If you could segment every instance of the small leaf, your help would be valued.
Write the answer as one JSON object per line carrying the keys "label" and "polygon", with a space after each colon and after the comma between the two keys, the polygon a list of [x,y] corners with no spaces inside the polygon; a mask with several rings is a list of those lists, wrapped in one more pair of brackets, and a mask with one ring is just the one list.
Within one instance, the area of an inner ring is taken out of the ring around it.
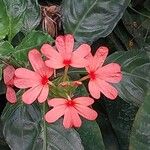
{"label": "small leaf", "polygon": [[130,145],[129,149],[132,150],[150,150],[150,129],[149,131],[150,125],[150,91],[145,98],[144,101],[144,102],[138,111],[138,114],[137,112],[136,117],[133,125],[132,132],[130,140]]}
{"label": "small leaf", "polygon": [[122,16],[130,0],[118,0],[120,1],[104,0],[106,1],[100,0],[63,0],[62,9],[63,18],[63,22],[65,33],[70,33],[74,34],[75,38],[78,42],[87,42],[91,44],[94,40],[96,40],[101,37],[105,37],[112,32],[112,31]]}

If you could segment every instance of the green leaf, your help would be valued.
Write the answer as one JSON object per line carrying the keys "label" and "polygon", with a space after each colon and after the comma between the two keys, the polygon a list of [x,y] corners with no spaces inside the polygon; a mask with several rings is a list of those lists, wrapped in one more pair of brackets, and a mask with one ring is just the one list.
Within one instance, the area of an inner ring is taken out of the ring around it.
{"label": "green leaf", "polygon": [[129,141],[131,130],[132,125],[137,111],[138,109],[138,107],[137,107],[132,104],[128,103],[123,100],[119,98],[118,97],[115,101],[111,101],[107,99],[107,100],[102,101],[102,105],[104,106],[108,120],[107,120],[110,124],[112,128],[113,132],[114,134],[115,132],[115,137],[116,137],[119,144],[119,150],[127,150],[129,146]]}
{"label": "green leaf", "polygon": [[91,43],[101,37],[105,37],[112,32],[112,31],[122,16],[130,0],[121,0],[117,1],[107,0],[80,0],[63,0],[62,10],[63,18],[63,22],[65,33],[70,33],[74,34],[75,38],[78,42],[86,42]]}
{"label": "green leaf", "polygon": [[10,149],[5,140],[3,136],[3,132],[2,131],[3,127],[2,126],[2,122],[0,120],[0,149],[3,150],[10,150]]}
{"label": "green leaf", "polygon": [[8,58],[13,52],[14,54],[15,49],[13,47],[8,41],[3,41],[1,42],[0,43],[0,58]]}
{"label": "green leaf", "polygon": [[78,129],[77,130],[80,135],[80,136],[82,140],[82,142],[84,146],[85,150],[103,150],[105,149],[102,137],[101,132],[97,123],[95,122],[97,121],[91,121],[83,120],[83,122],[82,126]]}
{"label": "green leaf", "polygon": [[117,52],[111,55],[108,58],[106,63],[115,62],[119,63],[121,65],[123,74],[123,78],[118,84],[114,84],[118,90],[119,92],[119,96],[124,100],[128,102],[132,103],[136,106],[141,104],[143,101],[143,97],[147,88],[150,83],[150,60],[149,53],[148,53],[144,51],[130,51],[126,52]]}
{"label": "green leaf", "polygon": [[108,115],[106,111],[106,107],[105,109],[104,104],[102,106],[103,100],[95,102],[94,107],[94,111],[95,109],[98,113],[99,114],[96,120],[100,128],[102,135],[105,147],[106,150],[119,150],[119,142],[118,140],[115,132],[111,125],[110,121],[108,117]]}
{"label": "green leaf", "polygon": [[35,29],[39,23],[41,19],[40,10],[39,6],[37,2],[37,0],[26,0],[28,1],[22,0],[14,0],[8,1],[10,0],[4,0],[5,4],[7,7],[7,11],[9,18],[9,29],[8,38],[10,42],[14,36],[20,31],[24,31],[24,33],[27,33],[33,29]]}
{"label": "green leaf", "polygon": [[8,104],[7,105],[4,110],[2,116],[3,126],[3,130],[4,136],[11,149],[18,150],[22,149],[23,150],[29,150],[33,149],[40,150],[47,150],[51,149],[56,150],[62,149],[60,150],[82,150],[84,149],[81,143],[80,137],[76,130],[72,129],[65,129],[62,124],[62,120],[55,122],[57,123],[51,124],[47,124],[43,119],[43,113],[45,114],[45,110],[44,109],[42,113],[40,108],[38,104],[35,103],[31,105],[26,105],[22,103],[18,102],[18,103],[14,105]]}
{"label": "green leaf", "polygon": [[15,56],[16,60],[21,61],[25,64],[27,63],[28,59],[27,55],[30,50],[34,48],[37,48],[43,44],[49,42],[47,43],[52,43],[53,41],[52,37],[49,35],[40,31],[33,31],[29,33],[16,48],[16,52],[14,54],[14,58]]}
{"label": "green leaf", "polygon": [[8,32],[9,24],[9,19],[7,15],[6,8],[4,3],[3,0],[0,0],[0,40],[3,39],[4,39]]}
{"label": "green leaf", "polygon": [[28,1],[24,1],[26,2],[26,6],[24,18],[23,23],[22,31],[27,32],[29,32],[34,29],[38,26],[41,20],[41,17],[40,8],[37,0],[26,0]]}
{"label": "green leaf", "polygon": [[21,30],[23,23],[22,25],[25,10],[26,6],[26,2],[23,0],[14,0],[8,1],[10,0],[4,0],[7,10],[7,11],[9,18],[9,29],[8,38],[10,42],[14,36]]}
{"label": "green leaf", "polygon": [[132,150],[150,150],[150,132],[149,128],[150,122],[150,91],[145,98],[144,101],[144,102],[138,111],[138,114],[137,112],[136,117],[133,125],[132,132],[130,140],[130,145],[129,149]]}

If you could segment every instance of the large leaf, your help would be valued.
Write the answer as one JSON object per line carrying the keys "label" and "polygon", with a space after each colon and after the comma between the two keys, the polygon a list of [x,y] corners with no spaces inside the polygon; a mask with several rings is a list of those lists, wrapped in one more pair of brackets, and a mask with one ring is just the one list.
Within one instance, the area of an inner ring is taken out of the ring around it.
{"label": "large leaf", "polygon": [[114,149],[115,150],[119,150],[119,142],[117,138],[116,134],[112,126],[111,125],[109,118],[108,119],[108,114],[107,114],[105,106],[103,105],[102,104],[103,101],[101,100],[102,101],[98,101],[94,104],[94,108],[98,113],[99,114],[96,120],[100,128],[102,135],[105,146],[105,148],[106,150],[110,150]]}
{"label": "large leaf", "polygon": [[43,44],[48,42],[51,43],[53,42],[53,40],[50,35],[47,34],[40,31],[33,31],[29,33],[16,48],[16,51],[14,55],[16,59],[16,60],[21,61],[25,63],[27,62],[28,58],[27,59],[27,54],[31,49],[36,48],[42,45]]}
{"label": "large leaf", "polygon": [[26,2],[23,0],[4,0],[7,10],[7,11],[9,18],[9,30],[8,37],[10,41],[15,35],[16,34],[21,30],[23,23],[22,25],[25,10],[26,6]]}
{"label": "large leaf", "polygon": [[122,81],[120,83],[113,85],[116,86],[119,92],[119,96],[124,100],[128,102],[132,103],[137,106],[138,105],[140,105],[143,101],[143,97],[145,93],[145,90],[147,90],[147,83],[149,86],[150,82],[150,60],[149,53],[147,53],[144,51],[130,51],[126,52],[117,52],[113,54],[109,57],[108,58],[106,63],[115,62],[119,63],[122,67],[123,77]]}
{"label": "large leaf", "polygon": [[145,98],[144,101],[144,102],[138,111],[138,112],[135,119],[132,130],[132,132],[130,140],[130,150],[150,150],[150,129],[149,131],[150,125],[150,91]]}
{"label": "large leaf", "polygon": [[40,8],[37,0],[27,0],[25,1],[26,3],[26,8],[24,17],[22,30],[25,32],[28,32],[36,28],[39,24],[41,20],[41,17]]}
{"label": "large leaf", "polygon": [[9,24],[9,19],[7,15],[6,8],[4,3],[3,0],[0,0],[0,40],[3,39],[4,39],[8,32]]}
{"label": "large leaf", "polygon": [[88,121],[84,120],[83,123],[83,125],[78,129],[77,130],[80,135],[80,136],[82,140],[82,142],[84,146],[85,150],[105,150],[105,149],[102,136],[101,133],[101,132],[98,125],[95,121],[91,122],[93,121]]}
{"label": "large leaf", "polygon": [[8,1],[10,0],[4,0],[5,4],[7,7],[7,12],[9,16],[9,30],[8,37],[10,41],[20,30],[23,30],[25,33],[30,31],[36,27],[39,23],[41,18],[40,13],[40,9],[38,4],[36,0],[26,0],[28,1],[22,0],[14,0]]}
{"label": "large leaf", "polygon": [[10,149],[7,144],[3,136],[2,127],[2,122],[0,120],[0,149],[3,150],[10,150]]}
{"label": "large leaf", "polygon": [[107,120],[111,125],[113,132],[114,134],[115,132],[115,138],[116,136],[119,146],[119,150],[127,150],[129,146],[129,141],[132,125],[137,111],[138,107],[137,107],[132,104],[126,102],[119,98],[114,101],[109,101],[108,99],[103,101],[102,104],[105,108],[106,114],[108,118],[108,120]]}
{"label": "large leaf", "polygon": [[77,41],[80,42],[86,42],[91,43],[95,40],[101,37],[105,37],[112,32],[117,23],[122,16],[130,0],[120,0],[116,1],[108,0],[63,0],[63,4],[62,8],[63,8],[62,12],[63,16],[63,22],[65,33],[70,33],[74,34]]}
{"label": "large leaf", "polygon": [[42,116],[45,111],[45,109],[43,109],[43,113],[42,114],[39,108],[40,108],[37,104],[27,105],[18,102],[17,104],[13,105],[7,104],[2,116],[3,126],[3,130],[4,136],[7,142],[12,150],[29,150],[33,149],[40,150],[51,150],[49,149],[57,150],[61,149],[62,150],[68,150],[66,149],[73,150],[82,150],[84,149],[81,143],[80,137],[76,130],[72,129],[65,129],[62,124],[61,120],[57,122],[54,124],[48,124],[44,121]]}

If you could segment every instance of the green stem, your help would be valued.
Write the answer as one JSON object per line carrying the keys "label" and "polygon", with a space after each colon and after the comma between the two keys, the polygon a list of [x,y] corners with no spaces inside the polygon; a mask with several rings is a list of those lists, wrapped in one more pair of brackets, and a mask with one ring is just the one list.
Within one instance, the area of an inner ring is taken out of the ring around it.
{"label": "green stem", "polygon": [[64,77],[63,76],[63,81],[66,81],[68,71],[69,67],[70,66],[65,66]]}
{"label": "green stem", "polygon": [[[43,150],[47,150],[47,133],[46,122],[44,118],[43,119],[43,131],[44,135],[43,146]],[[43,115],[44,116],[46,112],[46,102],[44,102],[43,105],[43,113],[42,111]]]}

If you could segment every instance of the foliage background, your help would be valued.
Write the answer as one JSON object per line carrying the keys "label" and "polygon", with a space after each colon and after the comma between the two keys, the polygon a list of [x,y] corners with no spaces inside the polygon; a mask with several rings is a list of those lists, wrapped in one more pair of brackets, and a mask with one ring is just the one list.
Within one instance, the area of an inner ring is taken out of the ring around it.
{"label": "foliage background", "polygon": [[[33,149],[40,150],[52,149],[71,150],[104,150],[146,150],[150,149],[150,132],[149,128],[150,124],[150,93],[149,89],[150,85],[150,32],[150,0],[104,0],[56,0],[39,1],[33,0],[0,0],[0,75],[2,79],[2,69],[7,63],[12,64],[17,67],[24,66],[28,66],[26,55],[30,49],[37,47],[38,49],[45,42],[53,43],[53,38],[48,34],[43,32],[41,26],[41,16],[39,4],[55,3],[61,5],[62,23],[64,33],[74,33],[77,45],[82,42],[87,42],[92,45],[93,54],[99,46],[104,45],[108,46],[111,51],[106,63],[112,62],[116,62],[122,65],[123,76],[123,80],[116,86],[119,91],[119,96],[116,101],[109,101],[106,97],[102,97],[100,101],[97,101],[93,107],[97,110],[99,116],[95,122],[89,122],[84,120],[83,126],[79,129],[73,129],[67,130],[62,127],[60,121],[48,126],[42,118],[42,114],[47,110],[46,105],[44,108],[36,103],[30,106],[25,105],[19,101],[16,105],[6,104],[5,95],[5,88],[2,80],[0,84],[0,110],[1,114],[0,131],[0,149],[5,150],[9,149],[16,150],[29,150]],[[77,94],[87,95],[84,87],[80,87]]]}

